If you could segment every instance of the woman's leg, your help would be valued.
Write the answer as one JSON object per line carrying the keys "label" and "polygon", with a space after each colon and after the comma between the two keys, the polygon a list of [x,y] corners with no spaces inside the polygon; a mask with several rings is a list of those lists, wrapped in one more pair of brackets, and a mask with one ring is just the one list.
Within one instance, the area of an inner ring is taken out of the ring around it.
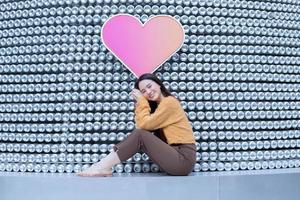
{"label": "woman's leg", "polygon": [[136,129],[123,141],[117,144],[114,148],[119,157],[121,161],[124,161],[131,157],[140,150],[141,150],[145,153],[150,157],[152,161],[159,165],[163,170],[169,174],[174,175],[187,175],[191,171],[194,164],[193,159],[189,159],[194,156],[196,150],[188,150],[182,149],[182,151],[187,152],[191,152],[191,156],[187,157],[180,153],[181,150],[180,147],[173,147],[163,141],[151,133],[147,131],[140,129]]}
{"label": "woman's leg", "polygon": [[136,129],[123,141],[115,145],[114,149],[115,150],[99,162],[93,165],[89,168],[78,175],[87,176],[103,176],[109,174],[108,169],[111,169],[112,166],[126,160],[131,157],[136,153],[142,150],[157,164],[166,172],[173,175],[187,175],[190,170],[191,162],[188,160],[174,148],[167,144],[157,137],[150,132],[140,129]]}

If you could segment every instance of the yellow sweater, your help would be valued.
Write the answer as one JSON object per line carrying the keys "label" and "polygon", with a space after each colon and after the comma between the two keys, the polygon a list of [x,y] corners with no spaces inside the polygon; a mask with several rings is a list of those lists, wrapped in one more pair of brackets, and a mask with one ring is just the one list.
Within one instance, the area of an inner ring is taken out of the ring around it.
{"label": "yellow sweater", "polygon": [[137,128],[138,128],[150,131],[162,128],[165,136],[167,140],[168,144],[183,143],[183,144],[190,143],[195,143],[195,140],[192,128],[184,111],[181,106],[179,101],[174,97],[170,96],[166,97],[159,103],[157,108],[154,113],[150,114],[151,109],[149,104],[147,100],[142,96],[138,98],[135,111],[135,120]]}

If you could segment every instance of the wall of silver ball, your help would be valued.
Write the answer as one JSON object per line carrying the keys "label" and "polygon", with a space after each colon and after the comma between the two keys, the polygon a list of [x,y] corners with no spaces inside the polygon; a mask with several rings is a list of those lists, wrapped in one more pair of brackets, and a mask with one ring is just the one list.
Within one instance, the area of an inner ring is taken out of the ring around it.
{"label": "wall of silver ball", "polygon": [[[219,171],[288,168],[292,168],[300,166],[300,48],[300,2],[296,0],[242,1],[222,0],[33,0],[22,1],[0,0],[0,171],[29,172],[77,172],[102,158],[113,148],[114,144],[124,139],[134,128],[134,106],[128,95],[136,78],[102,45],[100,36],[102,24],[111,16],[120,13],[126,13],[137,16],[143,23],[153,15],[166,14],[174,16],[183,25],[186,35],[185,42],[181,49],[156,72],[172,92],[181,102],[192,124],[197,142],[197,163],[194,167],[194,171]],[[127,161],[115,167],[115,172],[156,172],[160,169],[149,160],[148,156],[142,153],[138,153]]]}

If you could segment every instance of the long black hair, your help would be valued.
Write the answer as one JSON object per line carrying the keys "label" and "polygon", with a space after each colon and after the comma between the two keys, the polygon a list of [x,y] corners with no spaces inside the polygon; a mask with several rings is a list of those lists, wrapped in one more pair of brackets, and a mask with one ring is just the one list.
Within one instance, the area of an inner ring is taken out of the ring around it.
{"label": "long black hair", "polygon": [[[158,77],[153,74],[149,73],[148,73],[141,75],[135,83],[134,88],[140,90],[139,85],[139,83],[143,80],[151,80],[157,83],[160,87],[162,93],[164,97],[173,96],[169,90],[164,86],[162,82]],[[153,131],[155,136],[156,136],[166,143],[167,143],[167,140],[164,134],[162,129],[157,129]],[[151,113],[153,113],[156,109],[158,105],[157,102],[148,100],[151,110],[150,114]]]}
{"label": "long black hair", "polygon": [[[171,96],[173,96],[169,90],[164,86],[162,82],[158,77],[153,74],[149,73],[148,73],[141,75],[137,80],[134,85],[135,89],[139,89],[140,91],[139,84],[142,80],[151,80],[157,83],[160,87],[162,93],[164,97]],[[157,102],[148,100],[149,104],[151,108],[151,113],[153,113],[157,107]]]}

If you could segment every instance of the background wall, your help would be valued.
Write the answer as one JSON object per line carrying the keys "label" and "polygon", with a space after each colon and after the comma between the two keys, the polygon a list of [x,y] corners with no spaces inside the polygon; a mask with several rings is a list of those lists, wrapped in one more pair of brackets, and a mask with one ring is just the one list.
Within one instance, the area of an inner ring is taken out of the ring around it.
{"label": "background wall", "polygon": [[[295,0],[242,1],[220,0],[47,0],[34,0],[22,1],[0,0],[0,171],[43,172],[71,172],[78,171],[99,160],[111,150],[114,144],[124,139],[134,128],[133,102],[128,98],[135,78],[103,45],[100,38],[101,26],[112,14],[127,13],[137,16],[144,23],[151,15],[166,14],[173,16],[183,24],[186,35],[184,46],[156,72],[168,87],[180,100],[193,126],[198,147],[197,162],[193,171],[211,171],[292,168],[300,166],[300,111],[299,73],[300,69],[300,2]],[[138,153],[126,162],[115,167],[115,172],[156,172],[159,168],[148,160],[147,155]]]}

